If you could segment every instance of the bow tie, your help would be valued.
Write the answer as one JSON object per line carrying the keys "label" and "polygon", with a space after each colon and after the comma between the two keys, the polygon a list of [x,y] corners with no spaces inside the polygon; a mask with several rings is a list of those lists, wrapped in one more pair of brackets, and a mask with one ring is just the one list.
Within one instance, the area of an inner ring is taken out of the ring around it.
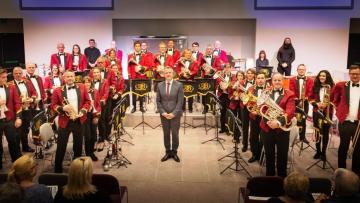
{"label": "bow tie", "polygon": [[173,49],[168,49],[168,51],[173,51]]}
{"label": "bow tie", "polygon": [[66,54],[62,53],[59,53],[59,56],[64,56]]}
{"label": "bow tie", "polygon": [[261,86],[257,86],[257,89],[263,89],[265,88]]}
{"label": "bow tie", "polygon": [[211,58],[212,56],[211,55],[207,55],[206,58]]}
{"label": "bow tie", "polygon": [[282,91],[282,89],[277,89],[279,90],[273,90],[273,93],[277,93],[276,92],[280,94]]}
{"label": "bow tie", "polygon": [[71,86],[70,85],[67,89],[69,90],[74,89],[76,89],[75,85]]}
{"label": "bow tie", "polygon": [[140,56],[142,54],[138,53],[137,52],[136,56]]}
{"label": "bow tie", "polygon": [[53,76],[53,78],[59,78],[59,76]]}
{"label": "bow tie", "polygon": [[352,87],[360,87],[359,83],[357,84],[352,83]]}
{"label": "bow tie", "polygon": [[303,79],[304,81],[305,77],[306,76],[297,76],[297,79]]}
{"label": "bow tie", "polygon": [[34,75],[28,77],[32,78],[36,78],[36,76]]}
{"label": "bow tie", "polygon": [[19,81],[18,84],[24,84],[24,81]]}
{"label": "bow tie", "polygon": [[0,88],[5,88],[5,85],[0,85]]}

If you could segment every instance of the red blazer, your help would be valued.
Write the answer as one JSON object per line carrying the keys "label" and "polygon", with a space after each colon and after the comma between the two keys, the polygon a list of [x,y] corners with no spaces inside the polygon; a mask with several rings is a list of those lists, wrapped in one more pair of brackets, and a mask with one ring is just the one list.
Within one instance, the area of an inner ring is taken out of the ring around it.
{"label": "red blazer", "polygon": [[[222,63],[227,63],[228,62],[227,55],[226,51],[220,49],[218,57],[219,57]],[[214,50],[215,52],[215,49]]]}
{"label": "red blazer", "polygon": [[[104,71],[104,78],[102,79],[106,79],[108,82],[109,86],[115,86],[116,81],[115,76],[115,72],[113,71],[109,68],[106,68],[102,71]],[[90,70],[89,74],[89,78],[90,76],[93,80],[93,70]]]}
{"label": "red blazer", "polygon": [[[44,90],[47,91],[52,89],[54,88],[53,84],[54,86],[54,80],[53,76],[49,75],[51,76],[46,76],[45,79],[44,83],[43,87],[44,85]],[[59,77],[60,77],[61,86],[62,85],[64,85],[64,81],[62,77],[58,76]]]}
{"label": "red blazer", "polygon": [[[51,55],[50,66],[51,68],[54,64],[57,65],[59,68],[60,62],[60,55],[59,57],[58,53],[56,53]],[[64,66],[66,67],[63,67],[67,70],[71,68],[71,65],[70,67],[68,61],[72,59],[69,58],[71,58],[69,53],[63,53],[65,54],[64,61]]]}
{"label": "red blazer", "polygon": [[[122,50],[118,49],[116,51],[116,56],[120,64],[122,63],[122,60],[123,54]],[[106,49],[105,51],[106,55],[109,55],[109,51],[112,49]]]}
{"label": "red blazer", "polygon": [[70,70],[68,69],[75,71],[85,71],[83,70],[87,69],[87,61],[86,56],[82,54],[80,55],[79,56],[79,62],[78,66],[75,66],[73,65],[74,57],[71,53],[69,59],[67,62],[68,63],[67,66],[66,70]]}
{"label": "red blazer", "polygon": [[[188,79],[193,80],[196,75],[199,69],[199,65],[197,61],[192,61],[189,66],[190,73],[191,77]],[[179,74],[180,79],[182,79],[180,75],[181,71],[182,67],[183,69],[183,64],[178,60],[175,65],[176,69],[175,69],[178,76]]]}
{"label": "red blazer", "polygon": [[16,90],[15,85],[11,84],[7,85],[8,84],[4,85],[5,89],[6,97],[6,106],[8,110],[8,111],[5,112],[6,120],[9,121],[14,120],[16,117],[21,118],[22,109],[21,106],[20,98],[18,93]]}
{"label": "red blazer", "polygon": [[[40,92],[41,95],[40,96],[42,100],[44,100],[46,96],[45,93],[43,83],[43,81],[41,77],[37,75],[34,75],[36,79]],[[36,89],[34,85],[31,81],[30,77],[27,73],[26,76],[22,79],[28,80],[30,81],[29,85],[33,87],[32,88],[36,91]]]}
{"label": "red blazer", "polygon": [[[255,96],[255,97],[259,97],[261,95],[258,95],[258,91],[256,90],[258,90],[258,86],[256,85],[252,85],[254,86],[249,87],[248,92],[249,92]],[[249,112],[249,116],[252,120],[256,120],[257,117],[260,117],[260,115],[255,115]],[[267,89],[266,86],[266,84],[263,90],[263,91]]]}
{"label": "red blazer", "polygon": [[[174,62],[172,56],[165,54],[164,66],[167,67],[165,66],[169,66],[173,68],[174,68]],[[161,65],[160,58],[160,54],[156,54],[155,56],[154,54],[153,61],[153,68],[152,68],[154,72],[156,72],[157,66]],[[155,74],[157,79],[161,78],[159,74]]]}
{"label": "red blazer", "polygon": [[[103,79],[100,81],[99,88],[97,91],[99,92],[100,100],[100,102],[105,103],[107,100],[109,96],[109,90],[110,86],[108,80],[104,79]],[[95,84],[95,81],[94,82]]]}
{"label": "red blazer", "polygon": [[[59,114],[59,119],[58,123],[60,128],[66,128],[68,124],[69,120],[69,118],[65,113],[62,108],[63,108],[64,97],[66,97],[67,93],[66,94],[67,90],[65,85],[55,89],[52,95],[51,102],[51,109],[55,111]],[[88,111],[90,107],[91,103],[89,96],[85,87],[83,84],[75,84],[77,93],[78,95],[78,112],[83,111],[83,116],[79,118],[82,125],[86,120],[86,114]]]}
{"label": "red blazer", "polygon": [[[217,71],[222,70],[221,66],[222,64],[220,58],[216,56],[213,56],[211,62],[211,66]],[[205,55],[202,59],[200,65],[201,63],[201,67],[205,62],[206,64],[206,57]],[[201,72],[201,76],[203,77],[205,76],[205,72],[203,69]]]}
{"label": "red blazer", "polygon": [[[343,82],[339,82],[334,86],[330,96],[331,96],[331,100],[332,102],[336,107],[336,115],[339,120],[340,124],[344,122],[349,113],[349,109],[350,91],[350,81],[345,82],[344,80]],[[360,120],[360,107],[358,110],[358,120]]]}
{"label": "red blazer", "polygon": [[[314,112],[318,111],[319,107],[318,109],[317,103],[320,102],[320,95],[319,93],[315,94],[312,90],[311,93],[312,93],[309,98],[309,103],[312,104],[313,108],[313,112]],[[333,114],[333,105],[330,104],[324,111],[325,113],[328,109],[329,107],[330,118],[332,118]],[[332,98],[331,93],[332,95],[331,91],[332,92],[334,88],[335,87],[331,88],[330,93],[330,99]],[[326,116],[324,112],[323,114]]]}
{"label": "red blazer", "polygon": [[198,63],[202,65],[203,57],[204,57],[203,52],[202,54],[199,50],[196,55],[196,58],[195,58],[198,62]]}
{"label": "red blazer", "polygon": [[[25,84],[25,86],[27,90],[27,96],[36,99],[37,95],[36,91],[33,86],[31,82],[32,81],[27,80],[23,80]],[[20,98],[20,104],[21,102],[21,93],[19,88],[16,82],[15,81],[14,79],[13,81],[9,82],[12,83],[14,85]]]}
{"label": "red blazer", "polygon": [[176,62],[180,59],[181,55],[181,52],[177,49],[173,48],[173,53],[172,57],[174,62]]}
{"label": "red blazer", "polygon": [[[297,99],[301,98],[300,97],[299,92],[300,94],[299,81],[296,75],[295,77],[294,77],[290,78],[289,85],[289,90],[293,91],[295,94]],[[305,77],[305,81],[304,79],[305,85],[305,99],[308,99],[312,94],[312,89],[314,84],[314,80],[310,77]]]}
{"label": "red blazer", "polygon": [[[283,93],[281,94],[280,95],[277,101],[276,101],[279,106],[285,111],[285,116],[277,119],[282,125],[290,124],[291,120],[294,116],[296,107],[295,106],[295,95],[292,91],[284,89],[283,88]],[[263,117],[260,123],[260,125],[261,129],[265,132],[269,132],[271,128],[266,124],[266,121],[264,117]],[[279,128],[276,129],[277,133],[283,131]]]}
{"label": "red blazer", "polygon": [[[90,97],[89,97],[91,101],[93,101],[94,108],[92,112],[90,113],[92,113],[94,117],[100,117],[101,113],[100,96],[99,91],[95,90],[96,89],[92,89],[88,91],[88,95],[90,92]],[[91,107],[90,109],[89,107],[89,113],[90,111]],[[96,112],[94,110],[95,108]]]}
{"label": "red blazer", "polygon": [[[130,60],[132,59],[136,62],[136,58],[135,53],[133,53],[128,55],[128,73],[130,77],[130,79],[145,79],[147,78],[146,74],[142,75],[136,72],[135,70],[136,64]],[[140,65],[145,67],[145,71],[148,71],[152,65],[152,61],[153,59],[149,57],[150,55],[142,53],[141,54],[139,62]]]}

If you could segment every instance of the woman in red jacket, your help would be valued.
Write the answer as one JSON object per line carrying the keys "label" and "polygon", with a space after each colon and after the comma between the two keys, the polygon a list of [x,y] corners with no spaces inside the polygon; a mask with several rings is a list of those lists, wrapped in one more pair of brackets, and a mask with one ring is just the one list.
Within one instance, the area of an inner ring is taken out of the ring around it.
{"label": "woman in red jacket", "polygon": [[73,46],[72,53],[70,56],[70,60],[68,60],[68,65],[69,69],[73,70],[74,71],[78,71],[83,72],[87,67],[87,63],[86,56],[81,53],[80,45],[76,44],[74,45]]}

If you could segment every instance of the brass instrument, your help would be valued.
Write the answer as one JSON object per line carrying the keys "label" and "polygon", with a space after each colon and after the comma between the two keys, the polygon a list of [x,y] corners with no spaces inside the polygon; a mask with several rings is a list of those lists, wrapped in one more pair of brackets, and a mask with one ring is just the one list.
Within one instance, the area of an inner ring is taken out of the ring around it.
{"label": "brass instrument", "polygon": [[357,144],[360,134],[360,122],[358,122],[356,130],[352,140],[352,144],[349,149],[348,152],[348,156],[351,157],[352,157],[353,153],[354,150]]}
{"label": "brass instrument", "polygon": [[[255,95],[253,95],[247,91],[245,87],[240,84],[240,81],[237,81],[233,84],[232,88],[235,90],[231,99],[237,100],[241,100],[242,101],[244,105],[248,105],[246,104],[252,99],[253,101],[253,98],[251,98]],[[239,91],[239,90],[243,92],[242,93],[240,92]]]}
{"label": "brass instrument", "polygon": [[219,78],[220,78],[221,82],[220,83],[220,89],[222,89],[223,91],[227,91],[225,90],[229,87],[230,83],[230,79],[229,81],[225,81],[227,80],[222,76],[222,71],[219,71],[214,74]]}
{"label": "brass instrument", "polygon": [[23,93],[25,94],[21,94],[21,99],[22,109],[25,110],[29,110],[29,106],[30,108],[32,101],[33,103],[33,100],[30,96],[29,98],[27,92]]}
{"label": "brass instrument", "polygon": [[191,73],[188,67],[187,69],[185,63],[185,59],[186,58],[182,57],[179,59],[179,63],[180,62],[182,66],[181,70],[180,75],[185,78],[188,79],[191,77]]}
{"label": "brass instrument", "polygon": [[206,76],[212,76],[214,75],[216,71],[212,66],[205,62],[201,67],[201,68],[205,73]]}
{"label": "brass instrument", "polygon": [[[9,111],[8,110],[7,105],[6,107],[6,102],[5,100],[5,104],[0,106],[0,118],[6,118],[5,112]],[[1,96],[0,98],[1,100]]]}
{"label": "brass instrument", "polygon": [[164,62],[161,61],[160,56],[162,55],[158,55],[156,58],[156,60],[161,64],[157,66],[156,69],[157,73],[162,77],[164,77],[165,62],[165,58],[164,57]]}
{"label": "brass instrument", "polygon": [[65,110],[65,114],[72,120],[75,120],[80,117],[76,112],[76,111],[72,105],[71,105],[67,99],[68,98],[64,98],[63,103],[64,107],[65,105],[69,105],[71,108],[70,112],[66,112]]}
{"label": "brass instrument", "polygon": [[142,75],[145,75],[146,71],[145,72],[146,68],[146,67],[141,65],[138,63],[132,58],[131,58],[129,62],[130,63],[134,63],[136,65],[135,68],[135,72],[136,72]]}
{"label": "brass instrument", "polygon": [[248,93],[249,98],[246,106],[249,112],[251,112],[251,113],[259,115],[260,114],[260,110],[257,104],[257,101],[258,97],[257,97],[251,93]]}
{"label": "brass instrument", "polygon": [[[285,113],[285,111],[270,97],[270,92],[266,90],[264,90],[261,95],[257,98],[257,105],[260,106],[259,113],[260,111],[260,115],[270,121],[276,120],[277,118],[286,116]],[[284,131],[290,131],[292,127],[294,127],[296,124],[296,119],[295,117],[291,120],[291,124],[290,127],[282,126],[280,126],[280,130],[281,129]],[[267,109],[264,108],[266,107]],[[265,112],[263,111],[266,110]]]}
{"label": "brass instrument", "polygon": [[[318,112],[323,119],[324,119],[324,123],[329,123],[327,124],[333,125],[333,123],[330,117],[330,108],[332,104],[331,105],[330,98],[331,86],[327,84],[324,86],[325,90],[323,101],[322,103],[325,104],[326,107],[322,109],[318,110]],[[326,112],[323,111],[325,110]]]}

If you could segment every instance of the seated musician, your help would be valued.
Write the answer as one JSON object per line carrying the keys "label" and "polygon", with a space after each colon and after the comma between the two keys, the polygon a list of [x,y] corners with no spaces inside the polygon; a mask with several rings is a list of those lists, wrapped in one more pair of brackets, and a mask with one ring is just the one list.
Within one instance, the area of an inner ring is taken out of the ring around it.
{"label": "seated musician", "polygon": [[[192,53],[189,49],[185,49],[182,54],[182,56],[177,62],[175,66],[176,66],[176,71],[178,75],[180,80],[189,80],[193,81],[197,73],[199,68],[199,63],[198,65],[197,61],[192,58]],[[193,109],[192,104],[193,106],[193,97],[189,97],[191,98],[188,98],[188,108],[190,113],[192,113]],[[186,103],[186,99],[184,97],[183,110],[185,110]]]}
{"label": "seated musician", "polygon": [[[273,102],[284,110],[281,115],[276,115],[276,118],[273,118],[268,115],[264,115],[261,120],[260,124],[261,130],[260,134],[264,146],[266,159],[266,176],[272,176],[276,175],[275,166],[276,162],[277,175],[281,177],[286,177],[287,173],[287,166],[289,143],[289,131],[284,131],[285,127],[289,126],[291,121],[294,116],[295,110],[295,94],[291,91],[283,88],[283,76],[279,73],[274,73],[272,77],[272,89],[268,93],[270,98]],[[264,110],[274,108],[272,105],[265,104]],[[265,116],[269,118],[265,118]]]}
{"label": "seated musician", "polygon": [[69,70],[83,72],[86,68],[87,70],[87,62],[86,57],[83,53],[82,55],[80,47],[78,44],[74,44],[76,45],[73,45],[72,53],[70,56],[68,61],[67,62],[67,69]]}
{"label": "seated musician", "polygon": [[331,91],[334,85],[333,79],[330,74],[327,70],[323,70],[318,73],[315,79],[310,98],[310,102],[313,106],[313,126],[315,130],[316,150],[316,154],[314,155],[314,159],[320,159],[326,162],[326,152],[329,139],[329,132],[332,122],[333,111],[333,107],[330,100],[331,95]]}
{"label": "seated musician", "polygon": [[296,116],[298,121],[299,131],[299,135],[300,141],[305,142],[303,143],[309,144],[309,142],[306,138],[306,119],[308,112],[309,108],[309,104],[308,99],[312,93],[313,85],[314,82],[312,78],[305,75],[306,73],[306,67],[304,64],[300,64],[299,66],[298,64],[297,71],[298,75],[290,79],[289,89],[295,93],[297,99],[296,100],[296,106],[297,104],[296,112]]}
{"label": "seated musician", "polygon": [[75,84],[75,76],[74,72],[70,71],[65,71],[64,76],[65,85],[55,89],[52,95],[51,104],[51,108],[59,114],[59,122],[57,146],[55,158],[55,173],[62,173],[63,169],[62,164],[66,150],[69,136],[71,132],[73,135],[73,144],[74,158],[80,157],[82,152],[82,136],[84,132],[87,113],[89,110],[91,103],[87,90],[83,84]]}
{"label": "seated musician", "polygon": [[[260,160],[260,156],[263,145],[260,139],[260,130],[259,125],[260,127],[261,116],[259,113],[259,109],[257,106],[256,99],[249,99],[249,100],[246,105],[247,110],[249,111],[250,123],[250,149],[252,153],[252,157],[247,161],[250,163]],[[261,95],[262,91],[266,89],[266,78],[264,73],[259,73],[256,77],[255,85],[251,86],[248,91],[250,95],[252,95],[256,98],[257,98]]]}
{"label": "seated musician", "polygon": [[54,89],[61,86],[64,82],[62,78],[62,74],[59,71],[59,67],[58,69],[57,65],[53,65],[51,71],[50,75],[45,77],[44,82],[44,89],[47,95],[46,102],[44,102],[48,104],[51,103],[51,95]]}
{"label": "seated musician", "polygon": [[[30,81],[22,78],[23,73],[23,69],[20,67],[16,67],[13,69],[13,73],[14,79],[13,84],[15,85],[17,92],[20,97],[20,101],[22,105],[22,123],[21,127],[16,129],[17,145],[19,148],[19,152],[20,150],[20,144],[21,142],[23,152],[34,152],[34,149],[30,148],[29,144],[28,143],[28,136],[30,129],[30,122],[31,122],[33,118],[32,113],[32,109],[35,108],[35,103],[37,95],[35,90],[32,85]],[[35,134],[33,131],[33,135]]]}
{"label": "seated musician", "polygon": [[153,61],[153,71],[156,79],[164,79],[164,70],[166,66],[174,67],[174,62],[172,56],[168,55],[166,52],[166,45],[164,42],[160,42],[159,45],[159,53],[154,55]]}
{"label": "seated musician", "polygon": [[221,127],[219,133],[228,133],[228,129],[227,129],[225,124],[227,121],[226,116],[226,112],[229,105],[229,86],[232,78],[231,67],[230,63],[226,63],[223,71],[218,71],[215,76],[216,77],[217,91],[217,95],[221,103],[220,119]]}
{"label": "seated musician", "polygon": [[84,85],[87,90],[91,104],[88,112],[87,113],[87,118],[85,132],[84,137],[85,135],[85,150],[86,156],[90,156],[93,161],[97,161],[98,159],[94,153],[94,149],[97,138],[97,132],[98,122],[101,114],[100,97],[99,91],[95,89],[94,88],[93,80],[88,76],[85,76],[83,80]]}

